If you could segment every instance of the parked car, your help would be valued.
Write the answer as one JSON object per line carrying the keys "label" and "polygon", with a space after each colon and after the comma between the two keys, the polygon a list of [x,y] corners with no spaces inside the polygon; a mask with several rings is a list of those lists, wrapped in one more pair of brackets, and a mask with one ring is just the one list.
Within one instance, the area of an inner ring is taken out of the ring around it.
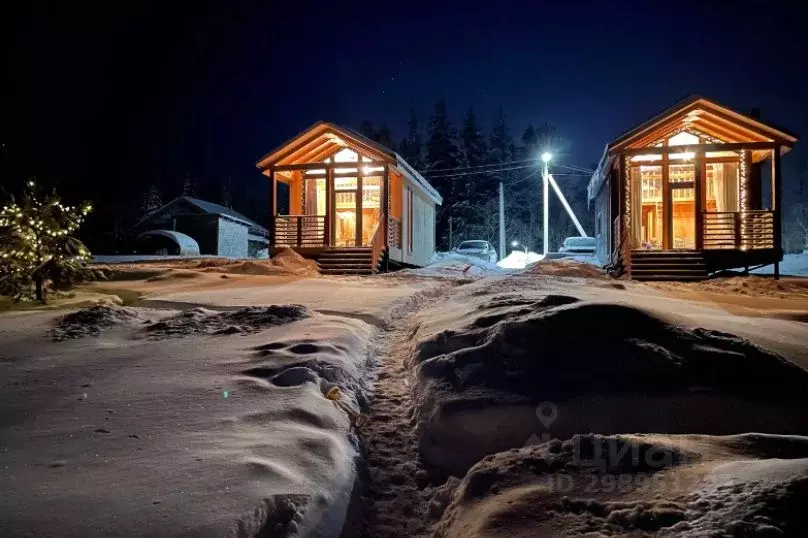
{"label": "parked car", "polygon": [[564,240],[563,244],[559,250],[559,253],[570,255],[595,255],[597,239],[593,237],[569,237]]}
{"label": "parked car", "polygon": [[467,256],[471,256],[479,258],[489,262],[496,263],[498,259],[497,253],[492,245],[488,241],[482,240],[471,240],[467,241],[464,241],[454,249],[454,252]]}

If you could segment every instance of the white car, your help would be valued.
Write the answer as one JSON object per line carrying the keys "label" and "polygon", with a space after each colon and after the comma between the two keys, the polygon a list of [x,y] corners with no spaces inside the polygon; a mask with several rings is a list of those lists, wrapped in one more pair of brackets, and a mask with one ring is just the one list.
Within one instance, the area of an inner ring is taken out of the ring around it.
{"label": "white car", "polygon": [[492,245],[488,241],[482,240],[470,240],[468,241],[464,241],[454,249],[454,252],[467,256],[479,258],[492,263],[496,263],[498,259],[497,253]]}
{"label": "white car", "polygon": [[597,240],[593,237],[567,237],[564,241],[562,246],[559,250],[559,253],[563,253],[569,255],[594,255],[597,245]]}

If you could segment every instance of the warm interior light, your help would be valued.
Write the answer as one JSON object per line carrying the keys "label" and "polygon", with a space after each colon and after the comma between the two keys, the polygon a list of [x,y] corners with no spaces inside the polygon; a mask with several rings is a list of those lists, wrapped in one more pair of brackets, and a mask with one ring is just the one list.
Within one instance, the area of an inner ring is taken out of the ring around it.
{"label": "warm interior light", "polygon": [[699,144],[700,142],[699,137],[686,131],[684,131],[675,135],[668,139],[668,145],[671,146],[689,145],[694,144]]}
{"label": "warm interior light", "polygon": [[680,160],[678,159],[688,160],[692,159],[696,156],[694,152],[683,152],[681,153],[673,153],[669,156],[671,160]]}
{"label": "warm interior light", "polygon": [[644,154],[642,155],[637,155],[631,158],[631,162],[642,162],[655,161],[662,160],[662,155],[658,154]]}

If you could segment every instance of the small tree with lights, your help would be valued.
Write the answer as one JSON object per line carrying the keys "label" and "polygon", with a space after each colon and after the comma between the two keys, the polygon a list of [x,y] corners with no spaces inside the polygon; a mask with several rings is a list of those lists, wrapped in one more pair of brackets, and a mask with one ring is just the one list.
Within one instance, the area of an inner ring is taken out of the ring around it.
{"label": "small tree with lights", "polygon": [[78,207],[63,205],[55,192],[42,196],[35,180],[29,180],[19,204],[13,197],[0,210],[0,294],[10,296],[17,301],[33,297],[40,302],[46,302],[48,289],[65,289],[75,282],[96,277],[97,273],[86,266],[90,253],[81,241],[72,236],[92,208],[90,202],[85,202]]}

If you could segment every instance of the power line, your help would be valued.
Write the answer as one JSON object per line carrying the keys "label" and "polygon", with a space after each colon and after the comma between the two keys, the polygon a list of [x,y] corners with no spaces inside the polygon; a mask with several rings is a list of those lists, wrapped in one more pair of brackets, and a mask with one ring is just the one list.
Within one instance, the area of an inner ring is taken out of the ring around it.
{"label": "power line", "polygon": [[454,167],[424,171],[423,174],[428,175],[435,172],[454,171],[459,171],[475,169],[481,169],[487,167],[503,166],[507,165],[516,164],[528,163],[530,162],[537,163],[539,159],[533,158],[535,159],[526,159],[486,164],[463,167]]}
{"label": "power line", "polygon": [[588,168],[583,167],[575,165],[555,164],[553,165],[581,172],[590,173],[588,174],[593,174],[595,171]]}
{"label": "power line", "polygon": [[505,168],[495,169],[489,169],[476,171],[472,171],[455,174],[446,174],[434,176],[430,175],[426,177],[427,180],[443,178],[463,177],[464,176],[483,174],[508,171],[530,168],[536,165],[531,163],[531,165],[519,166]]}

